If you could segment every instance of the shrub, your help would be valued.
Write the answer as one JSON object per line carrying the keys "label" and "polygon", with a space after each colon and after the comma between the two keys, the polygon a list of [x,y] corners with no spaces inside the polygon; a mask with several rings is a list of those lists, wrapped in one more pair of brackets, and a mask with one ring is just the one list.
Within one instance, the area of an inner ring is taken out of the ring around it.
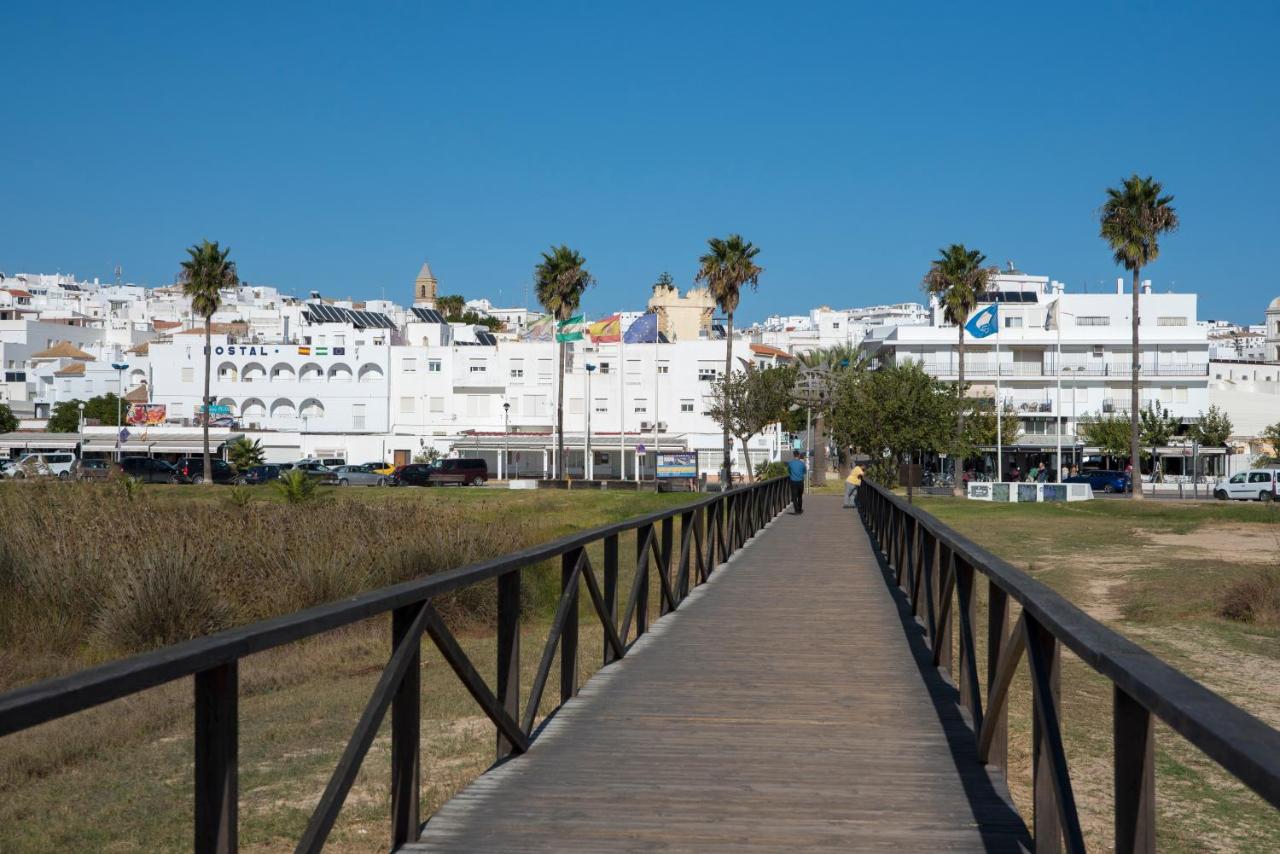
{"label": "shrub", "polygon": [[114,650],[137,651],[155,648],[215,632],[231,624],[233,609],[217,595],[213,582],[215,567],[209,564],[207,551],[202,548],[184,545],[167,554],[148,552],[139,556],[112,588],[95,619],[94,634],[101,647]]}
{"label": "shrub", "polygon": [[126,501],[133,502],[141,498],[143,493],[143,482],[140,478],[126,476],[119,478],[119,488]]}
{"label": "shrub", "polygon": [[278,479],[271,482],[271,486],[290,504],[304,503],[313,500],[317,496],[318,482],[310,477],[303,471],[296,469],[291,469],[282,473]]}
{"label": "shrub", "polygon": [[1219,616],[1238,622],[1274,625],[1280,625],[1280,570],[1264,569],[1227,587],[1220,596],[1218,611]]}
{"label": "shrub", "polygon": [[251,489],[243,485],[233,485],[227,490],[226,497],[228,504],[234,507],[244,508],[253,503],[254,495]]}
{"label": "shrub", "polygon": [[779,461],[772,462],[763,462],[757,465],[755,472],[756,480],[767,480],[787,475],[788,471],[786,464]]}

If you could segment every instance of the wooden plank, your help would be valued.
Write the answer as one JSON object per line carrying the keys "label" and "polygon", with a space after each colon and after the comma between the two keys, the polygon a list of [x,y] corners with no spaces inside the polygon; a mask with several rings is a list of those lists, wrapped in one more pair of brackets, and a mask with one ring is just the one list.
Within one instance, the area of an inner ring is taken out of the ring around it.
{"label": "wooden plank", "polygon": [[[392,701],[391,714],[392,743],[391,751],[391,844],[394,849],[416,838],[419,830],[420,776],[421,682],[421,651],[415,651]],[[419,609],[408,605],[395,610],[392,615],[392,650],[396,649],[406,638]]]}
{"label": "wooden plank", "polygon": [[1115,793],[1115,849],[1118,854],[1151,854],[1156,851],[1156,805],[1154,739],[1154,722],[1151,713],[1117,687],[1113,690],[1114,781]]}
{"label": "wooden plank", "polygon": [[199,854],[232,854],[238,847],[238,663],[233,662],[196,674],[194,681],[195,737],[194,772],[195,776],[194,843],[193,850]]}
{"label": "wooden plank", "polygon": [[[512,572],[498,578],[496,646],[497,650],[496,673],[496,699],[507,715],[516,720],[520,720],[520,625],[520,573]],[[499,731],[496,742],[497,759],[501,759],[510,754],[516,749],[516,745]]]}

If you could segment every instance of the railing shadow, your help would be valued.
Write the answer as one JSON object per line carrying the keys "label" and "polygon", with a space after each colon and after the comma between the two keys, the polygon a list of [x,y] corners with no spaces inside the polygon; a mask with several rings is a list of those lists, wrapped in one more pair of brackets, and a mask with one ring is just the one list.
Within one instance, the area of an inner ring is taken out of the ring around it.
{"label": "railing shadow", "polygon": [[895,574],[859,514],[859,527],[866,536],[868,547],[874,556],[880,573],[893,602],[915,666],[932,704],[986,850],[996,852],[1033,850],[1034,843],[1025,821],[1011,801],[1002,773],[987,768],[978,759],[975,733],[968,715],[960,704],[958,688],[932,664],[933,653],[927,641],[924,627],[913,614],[907,595],[896,583]]}

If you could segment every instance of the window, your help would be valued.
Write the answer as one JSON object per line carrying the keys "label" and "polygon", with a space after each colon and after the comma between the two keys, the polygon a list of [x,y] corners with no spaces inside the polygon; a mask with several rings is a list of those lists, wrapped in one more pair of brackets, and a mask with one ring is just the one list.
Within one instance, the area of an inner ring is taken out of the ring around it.
{"label": "window", "polygon": [[1005,328],[1021,328],[1023,325],[1023,318],[1019,316],[1007,316],[1004,318],[1005,322]]}
{"label": "window", "polygon": [[610,363],[602,361],[599,365],[599,371],[601,375],[608,375],[610,372]]}
{"label": "window", "polygon": [[340,347],[345,345],[345,335],[337,334],[333,336],[333,344]]}
{"label": "window", "polygon": [[553,360],[550,358],[538,358],[538,384],[549,385],[552,383],[553,371]]}
{"label": "window", "polygon": [[428,373],[441,373],[441,359],[428,359],[427,366]]}
{"label": "window", "polygon": [[352,426],[354,430],[362,430],[366,429],[365,416],[366,404],[353,404],[353,419]]}
{"label": "window", "polygon": [[522,382],[524,375],[524,363],[523,359],[512,359],[510,363],[509,373],[512,381],[518,383]]}
{"label": "window", "polygon": [[444,412],[444,397],[429,397],[429,411],[434,414],[440,414]]}
{"label": "window", "polygon": [[685,413],[690,413],[694,411],[694,401],[691,399],[680,399],[680,412]]}
{"label": "window", "polygon": [[1188,326],[1186,316],[1162,316],[1157,318],[1157,325],[1163,327],[1179,327]]}
{"label": "window", "polygon": [[714,381],[719,376],[718,365],[714,362],[700,362],[698,365],[698,380],[704,382]]}
{"label": "window", "polygon": [[181,370],[181,382],[194,382],[194,369],[191,367],[183,367]]}
{"label": "window", "polygon": [[665,361],[661,361],[658,363],[657,372],[658,374],[663,375],[668,374],[669,370],[669,363]]}
{"label": "window", "polygon": [[402,359],[402,372],[416,372],[416,360],[412,357],[406,357]]}
{"label": "window", "polygon": [[647,414],[647,399],[637,399],[633,401],[633,414]]}
{"label": "window", "polygon": [[466,403],[466,412],[468,416],[475,417],[483,417],[489,415],[489,395],[468,395]]}
{"label": "window", "polygon": [[625,379],[627,384],[639,384],[641,381],[641,361],[638,359],[627,359],[625,367]]}
{"label": "window", "polygon": [[1076,319],[1076,326],[1110,326],[1110,316],[1078,316]]}
{"label": "window", "polygon": [[483,373],[487,372],[487,363],[482,359],[471,359],[469,362],[469,373],[474,374]]}
{"label": "window", "polygon": [[548,405],[548,398],[543,395],[526,395],[524,398],[524,412],[527,417],[545,417],[549,414]]}
{"label": "window", "polygon": [[168,413],[170,417],[181,417],[184,404],[179,402],[180,403],[172,403],[168,405]]}
{"label": "window", "polygon": [[1248,483],[1271,483],[1271,473],[1264,471],[1260,472],[1253,472],[1249,474]]}
{"label": "window", "polygon": [[1173,401],[1177,403],[1184,403],[1188,402],[1188,393],[1189,391],[1187,387],[1175,387],[1174,392]]}
{"label": "window", "polygon": [[832,324],[832,329],[837,331],[840,327],[840,322],[838,321],[833,321]]}
{"label": "window", "polygon": [[415,411],[415,398],[412,396],[402,396],[400,399],[400,414],[413,414]]}
{"label": "window", "polygon": [[604,397],[598,397],[594,399],[594,411],[597,413],[607,413],[608,409],[608,399]]}

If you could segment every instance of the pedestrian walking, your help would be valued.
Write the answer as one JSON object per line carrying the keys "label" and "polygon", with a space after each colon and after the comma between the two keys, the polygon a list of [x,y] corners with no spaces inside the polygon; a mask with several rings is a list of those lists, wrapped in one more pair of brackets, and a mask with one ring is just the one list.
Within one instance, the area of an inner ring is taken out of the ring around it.
{"label": "pedestrian walking", "polygon": [[800,450],[795,450],[793,459],[787,463],[788,473],[793,505],[795,514],[801,514],[803,510],[803,499],[804,485],[807,469]]}
{"label": "pedestrian walking", "polygon": [[1048,471],[1044,462],[1039,463],[1039,464],[1035,474],[1035,482],[1039,483],[1043,483],[1047,482]]}
{"label": "pedestrian walking", "polygon": [[857,491],[861,484],[865,473],[860,464],[855,463],[848,476],[845,481],[845,494],[843,507],[848,508],[853,508],[857,506]]}

